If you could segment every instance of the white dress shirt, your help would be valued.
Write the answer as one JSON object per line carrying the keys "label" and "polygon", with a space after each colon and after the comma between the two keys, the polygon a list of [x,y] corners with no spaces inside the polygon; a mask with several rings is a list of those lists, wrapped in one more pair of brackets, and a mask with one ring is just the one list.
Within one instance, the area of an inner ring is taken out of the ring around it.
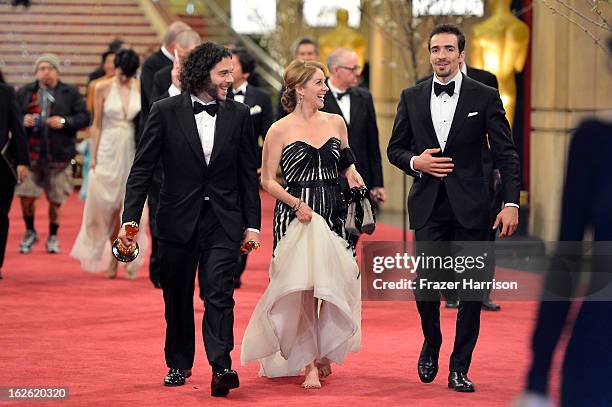
{"label": "white dress shirt", "polygon": [[[195,119],[198,132],[207,165],[209,163],[214,143],[214,139],[216,120],[217,115],[212,116],[205,111],[203,111],[195,115]],[[190,95],[192,103],[198,102],[204,105],[216,104],[216,100],[208,103],[202,101],[193,95]]]}
{"label": "white dress shirt", "polygon": [[335,87],[331,82],[330,79],[327,84],[338,105],[347,124],[350,124],[350,109],[351,105],[350,94],[345,95],[340,99],[336,98],[339,93],[343,93],[347,91],[347,89],[341,90]]}
{"label": "white dress shirt", "polygon": [[[245,103],[245,98],[247,90],[248,82],[245,81],[241,86],[233,91],[234,95],[234,100],[241,103]],[[241,95],[237,95],[238,92],[241,91],[244,93]]]}
{"label": "white dress shirt", "polygon": [[172,97],[180,94],[181,93],[181,89],[180,89],[173,84],[175,83],[171,83],[170,87],[168,89],[168,93],[170,97]]}
{"label": "white dress shirt", "polygon": [[434,83],[444,84],[434,75],[431,92],[430,105],[432,120],[435,132],[442,151],[444,151],[459,98],[459,94],[463,78],[460,71],[448,83],[455,82],[455,87],[452,97],[445,92],[443,92],[437,97],[434,92]]}
{"label": "white dress shirt", "polygon": [[174,61],[174,56],[162,45],[160,49],[161,49],[161,51],[170,61]]}
{"label": "white dress shirt", "polygon": [[[216,121],[217,115],[212,116],[205,111],[195,114],[195,119],[198,132],[207,165],[210,163],[210,159],[214,145],[214,140]],[[202,101],[194,95],[191,95],[191,103],[198,102],[204,105],[216,104],[216,101],[206,102]],[[259,229],[248,228],[245,230],[254,232],[259,233]],[[209,200],[209,197],[205,197],[205,200]]]}

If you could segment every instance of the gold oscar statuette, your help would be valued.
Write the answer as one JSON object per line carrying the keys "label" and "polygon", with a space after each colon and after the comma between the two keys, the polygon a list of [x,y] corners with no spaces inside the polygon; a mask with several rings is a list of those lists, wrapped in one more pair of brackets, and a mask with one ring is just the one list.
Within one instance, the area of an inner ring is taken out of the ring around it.
{"label": "gold oscar statuette", "polygon": [[[118,261],[126,263],[135,260],[139,253],[139,248],[138,244],[134,241],[133,244],[128,247],[126,247],[118,237],[114,242],[112,246],[112,251],[113,255]],[[136,236],[139,230],[137,222],[129,222],[124,225],[126,232],[127,238],[131,240],[135,239]]]}

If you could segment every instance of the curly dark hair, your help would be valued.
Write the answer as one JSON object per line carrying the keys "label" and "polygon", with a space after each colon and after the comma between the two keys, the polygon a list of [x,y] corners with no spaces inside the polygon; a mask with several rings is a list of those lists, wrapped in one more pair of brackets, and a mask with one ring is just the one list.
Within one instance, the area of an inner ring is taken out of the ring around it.
{"label": "curly dark hair", "polygon": [[120,68],[123,74],[130,78],[135,76],[140,64],[140,60],[138,54],[134,50],[130,49],[121,49],[116,52],[115,57],[114,64],[116,68]]}
{"label": "curly dark hair", "polygon": [[191,51],[185,59],[181,68],[180,79],[182,90],[190,93],[196,95],[200,93],[205,89],[207,84],[210,80],[210,70],[220,62],[224,58],[231,58],[232,54],[230,50],[217,44],[211,42],[207,42],[200,45]]}

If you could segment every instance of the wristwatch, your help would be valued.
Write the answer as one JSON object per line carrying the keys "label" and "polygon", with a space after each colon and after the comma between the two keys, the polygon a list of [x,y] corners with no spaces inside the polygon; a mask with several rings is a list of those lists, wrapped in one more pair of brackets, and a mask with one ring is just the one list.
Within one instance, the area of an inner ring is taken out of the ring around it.
{"label": "wristwatch", "polygon": [[66,119],[64,117],[60,117],[60,123],[63,125],[67,124],[66,123]]}

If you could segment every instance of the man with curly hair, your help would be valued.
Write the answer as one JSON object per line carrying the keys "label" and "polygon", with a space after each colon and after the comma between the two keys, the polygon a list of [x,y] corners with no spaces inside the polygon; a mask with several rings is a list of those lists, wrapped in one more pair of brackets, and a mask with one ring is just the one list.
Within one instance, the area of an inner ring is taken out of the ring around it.
{"label": "man with curly hair", "polygon": [[196,269],[205,310],[202,329],[207,357],[213,372],[211,386],[211,396],[227,396],[230,390],[239,386],[238,374],[231,368],[230,352],[233,348],[234,290],[233,276],[237,257],[246,247],[259,244],[260,212],[256,151],[249,108],[226,97],[233,82],[232,51],[208,41],[194,49],[185,60],[180,75],[182,94],[154,102],[142,136],[127,183],[123,224],[118,237],[126,247],[135,241],[126,236],[125,224],[139,221],[156,163],[161,160],[163,168],[163,182],[156,216],[162,286],[165,305],[166,332],[165,355],[167,365],[170,369],[164,380],[165,386],[181,386],[191,374],[195,350],[195,332],[193,312],[193,295]]}

